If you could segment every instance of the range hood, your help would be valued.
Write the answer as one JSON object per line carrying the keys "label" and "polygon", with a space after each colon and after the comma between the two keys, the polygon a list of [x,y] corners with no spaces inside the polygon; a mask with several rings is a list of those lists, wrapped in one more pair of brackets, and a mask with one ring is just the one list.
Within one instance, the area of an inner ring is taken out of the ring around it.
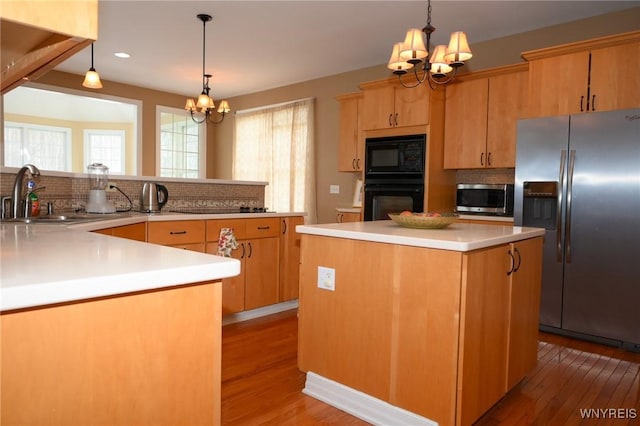
{"label": "range hood", "polygon": [[15,1],[4,1],[0,10],[1,69],[0,84],[2,94],[27,81],[36,79],[47,72],[97,39],[97,31],[98,5],[97,0],[87,0],[67,2]]}

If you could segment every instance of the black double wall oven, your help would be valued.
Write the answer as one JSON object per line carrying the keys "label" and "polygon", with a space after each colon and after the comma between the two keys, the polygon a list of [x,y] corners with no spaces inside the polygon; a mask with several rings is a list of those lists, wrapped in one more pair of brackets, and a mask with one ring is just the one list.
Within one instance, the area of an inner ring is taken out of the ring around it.
{"label": "black double wall oven", "polygon": [[424,201],[424,176],[426,145],[426,134],[416,135],[373,138],[367,138],[365,142],[364,202],[364,221],[389,219],[388,213],[400,212],[406,210],[416,212],[423,211]]}

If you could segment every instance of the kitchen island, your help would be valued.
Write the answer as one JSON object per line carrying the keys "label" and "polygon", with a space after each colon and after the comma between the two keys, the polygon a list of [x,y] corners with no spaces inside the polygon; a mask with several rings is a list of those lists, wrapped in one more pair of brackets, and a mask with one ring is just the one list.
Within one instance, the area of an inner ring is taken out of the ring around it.
{"label": "kitchen island", "polygon": [[540,289],[543,229],[455,223],[444,229],[432,230],[403,228],[391,221],[299,226],[295,229],[302,234],[300,278],[298,366],[308,374],[304,392],[374,424],[451,425],[470,425],[512,388],[535,366],[537,353],[537,327]]}
{"label": "kitchen island", "polygon": [[[0,227],[2,271],[0,328],[1,338],[1,424],[98,425],[152,425],[220,425],[221,311],[221,279],[239,274],[241,266],[237,260],[70,229],[65,226],[3,223]],[[140,217],[120,218],[111,224],[131,223]]]}

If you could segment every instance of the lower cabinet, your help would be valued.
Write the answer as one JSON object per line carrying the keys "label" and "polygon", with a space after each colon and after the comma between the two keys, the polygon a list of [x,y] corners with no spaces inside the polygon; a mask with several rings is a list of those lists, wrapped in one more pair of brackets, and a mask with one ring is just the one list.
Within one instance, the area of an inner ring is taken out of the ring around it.
{"label": "lower cabinet", "polygon": [[299,293],[299,280],[300,258],[301,236],[295,231],[296,226],[305,224],[303,216],[292,216],[290,217],[285,217],[281,219],[280,240],[280,282],[279,301],[281,302],[298,299]]}
{"label": "lower cabinet", "polygon": [[94,231],[92,232],[112,236],[130,239],[143,242],[146,241],[146,225],[145,221],[140,223],[120,226],[108,228],[103,229]]}
{"label": "lower cabinet", "polygon": [[361,213],[349,212],[345,212],[339,211],[337,212],[336,221],[337,223],[356,222],[362,221],[361,220]]}
{"label": "lower cabinet", "polygon": [[206,225],[207,231],[207,242],[206,253],[217,254],[219,237],[221,228],[232,228],[238,247],[231,252],[231,257],[241,260],[241,272],[239,276],[222,280],[222,311],[224,315],[278,303],[279,299],[280,247],[280,218],[271,218],[241,219],[230,219],[208,220]]}

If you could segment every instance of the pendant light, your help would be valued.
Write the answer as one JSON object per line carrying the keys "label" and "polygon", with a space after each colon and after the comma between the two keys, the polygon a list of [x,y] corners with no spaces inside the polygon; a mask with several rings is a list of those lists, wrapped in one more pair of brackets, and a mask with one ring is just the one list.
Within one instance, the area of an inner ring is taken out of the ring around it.
{"label": "pendant light", "polygon": [[[431,0],[428,0],[427,13],[427,25],[421,30],[413,28],[407,32],[404,42],[396,43],[393,48],[392,54],[387,65],[399,79],[400,83],[405,87],[416,87],[426,81],[433,90],[439,85],[445,84],[453,80],[459,68],[463,66],[465,62],[473,56],[465,33],[461,31],[452,32],[448,46],[438,45],[431,52],[430,47],[431,35],[436,30],[431,24]],[[416,82],[409,84],[402,76],[412,69]],[[421,75],[418,72],[418,66],[423,63]]]}
{"label": "pendant light", "polygon": [[[203,75],[203,84],[202,91],[196,100],[189,98],[186,100],[185,109],[190,112],[192,120],[200,124],[206,121],[216,124],[222,122],[226,114],[231,111],[228,101],[222,99],[216,111],[214,101],[209,94],[210,90],[209,81],[213,75],[205,73],[205,59],[206,23],[212,20],[212,16],[207,14],[198,14],[197,17],[203,24],[203,48],[202,53],[203,61],[202,65]],[[218,118],[213,117],[217,111]]]}
{"label": "pendant light", "polygon": [[94,67],[94,46],[92,42],[91,47],[91,65],[90,69],[86,72],[84,82],[83,80],[82,86],[93,89],[101,89],[103,86],[101,82],[99,74],[96,71]]}

